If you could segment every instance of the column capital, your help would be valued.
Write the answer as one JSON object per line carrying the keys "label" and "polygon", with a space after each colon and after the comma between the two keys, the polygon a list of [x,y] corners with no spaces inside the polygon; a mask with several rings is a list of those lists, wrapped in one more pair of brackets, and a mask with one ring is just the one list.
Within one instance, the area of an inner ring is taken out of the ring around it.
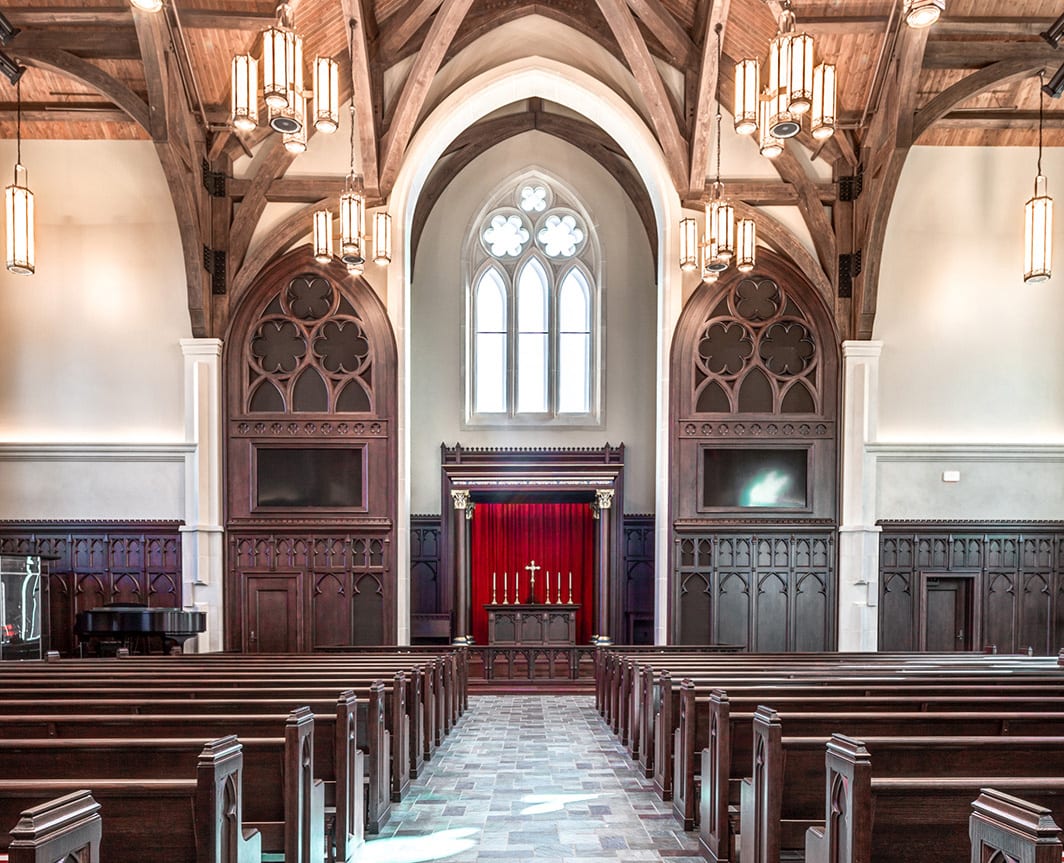
{"label": "column capital", "polygon": [[213,338],[181,338],[180,344],[183,355],[187,357],[195,356],[221,357],[223,343],[221,339]]}
{"label": "column capital", "polygon": [[466,490],[453,490],[449,493],[451,494],[454,509],[465,511],[471,509],[470,491]]}
{"label": "column capital", "polygon": [[844,359],[852,357],[864,357],[879,358],[883,349],[884,343],[878,340],[847,340],[842,342],[842,351]]}
{"label": "column capital", "polygon": [[615,493],[615,489],[595,489],[597,507],[601,510],[611,509]]}

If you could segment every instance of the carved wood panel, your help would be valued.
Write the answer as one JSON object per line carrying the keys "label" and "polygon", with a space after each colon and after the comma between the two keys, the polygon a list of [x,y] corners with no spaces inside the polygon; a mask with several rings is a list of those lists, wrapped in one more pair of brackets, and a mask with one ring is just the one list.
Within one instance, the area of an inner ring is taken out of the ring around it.
{"label": "carved wood panel", "polygon": [[49,555],[58,558],[49,562],[49,618],[52,648],[67,656],[76,650],[74,623],[76,613],[110,603],[129,602],[155,607],[181,608],[182,604],[181,543],[177,522],[132,523],[128,522],[49,522],[43,523],[7,522],[0,525],[0,553]]}
{"label": "carved wood panel", "polygon": [[974,622],[984,644],[995,644],[999,652],[1025,652],[1030,648],[1036,655],[1054,655],[1064,642],[1064,526],[1056,523],[1008,523],[998,524],[907,522],[884,523],[880,545],[880,592],[879,643],[882,650],[917,650],[921,611],[920,594],[920,573],[972,573],[980,602],[975,603],[980,618]]}
{"label": "carved wood panel", "polygon": [[652,644],[654,640],[654,596],[655,592],[654,575],[654,517],[650,515],[625,515],[623,528],[624,542],[623,584],[622,591],[624,634],[626,642],[632,644]]}
{"label": "carved wood panel", "polygon": [[755,532],[713,532],[685,533],[677,535],[678,562],[674,601],[679,613],[679,644],[721,643],[738,644],[755,651],[831,650],[834,646],[835,534],[830,530],[800,532],[759,530]]}
{"label": "carved wood panel", "polygon": [[397,360],[394,336],[381,300],[363,280],[350,276],[341,265],[317,265],[304,247],[289,254],[269,268],[243,298],[229,328],[224,360],[228,417],[227,500],[228,553],[226,590],[227,646],[235,650],[248,645],[246,577],[252,573],[294,573],[297,580],[295,634],[285,641],[306,649],[325,644],[377,644],[394,642],[396,636],[393,534],[397,501],[395,413]]}
{"label": "carved wood panel", "polygon": [[412,614],[434,614],[445,613],[446,608],[443,598],[443,588],[440,580],[441,520],[439,515],[413,515],[411,519],[410,564],[410,608]]}

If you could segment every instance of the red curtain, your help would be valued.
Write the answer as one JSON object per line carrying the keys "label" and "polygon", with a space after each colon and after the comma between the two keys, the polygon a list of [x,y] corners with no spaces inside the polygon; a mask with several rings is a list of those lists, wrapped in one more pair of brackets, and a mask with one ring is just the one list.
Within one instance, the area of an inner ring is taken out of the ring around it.
{"label": "red curtain", "polygon": [[594,615],[594,524],[589,503],[540,503],[526,504],[477,502],[472,523],[471,552],[471,618],[472,634],[477,644],[488,644],[487,616],[484,606],[491,603],[494,575],[496,600],[502,604],[505,572],[510,604],[515,602],[515,575],[519,580],[522,602],[529,600],[530,572],[524,568],[533,561],[542,569],[536,569],[535,602],[544,603],[548,570],[551,603],[557,602],[558,573],[561,573],[562,600],[569,600],[569,573],[572,572],[572,602],[581,606],[577,615],[577,643],[589,643]]}

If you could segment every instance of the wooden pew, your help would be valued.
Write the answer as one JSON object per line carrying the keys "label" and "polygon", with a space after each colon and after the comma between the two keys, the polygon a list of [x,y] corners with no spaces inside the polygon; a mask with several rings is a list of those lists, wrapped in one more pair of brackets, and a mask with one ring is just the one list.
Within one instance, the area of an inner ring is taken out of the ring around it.
{"label": "wooden pew", "polygon": [[100,807],[88,791],[78,791],[30,808],[22,812],[18,822],[10,832],[11,838],[5,863],[38,863],[42,861],[61,861],[74,860],[80,863],[99,863],[99,847],[102,829],[102,820],[99,814]]}
{"label": "wooden pew", "polygon": [[[27,856],[37,837],[46,833],[50,822],[69,818],[74,827],[69,835],[78,843],[78,824],[87,823],[91,861],[91,818],[95,813],[88,801],[98,805],[102,818],[98,857],[108,863],[190,863],[261,863],[261,834],[242,825],[242,755],[239,741],[232,736],[208,742],[198,760],[195,779],[169,780],[148,779],[34,780],[7,777],[0,785],[0,823],[12,823],[28,810],[36,813],[28,824],[23,822],[9,835],[0,833],[0,850],[8,850],[10,863],[24,863],[67,858]],[[92,788],[90,798],[84,785]]]}
{"label": "wooden pew", "polygon": [[[802,855],[807,828],[823,823],[823,778],[825,737],[788,737],[776,712],[762,707],[754,717],[754,752],[751,776],[742,780],[740,819],[741,835],[741,860],[762,863]],[[967,737],[948,733],[938,737],[894,736],[862,739],[875,761],[877,777],[963,777],[967,775],[1008,775],[1015,771],[1031,777],[1052,777],[1064,775],[1064,737]]]}
{"label": "wooden pew", "polygon": [[969,835],[971,846],[971,863],[984,863],[991,860],[1012,860],[1018,863],[1059,863],[1064,855],[1064,846],[1061,841],[1061,829],[1054,820],[1050,810],[997,790],[982,789],[979,796],[972,804],[972,813],[969,818]]}
{"label": "wooden pew", "polygon": [[993,776],[914,778],[874,778],[870,755],[859,740],[836,734],[827,745],[825,793],[825,827],[811,827],[806,834],[805,863],[924,863],[931,860],[959,860],[969,853],[970,841],[968,819],[972,801],[987,787],[1011,796],[1018,796],[1059,814],[1064,808],[1064,779],[1015,776]]}

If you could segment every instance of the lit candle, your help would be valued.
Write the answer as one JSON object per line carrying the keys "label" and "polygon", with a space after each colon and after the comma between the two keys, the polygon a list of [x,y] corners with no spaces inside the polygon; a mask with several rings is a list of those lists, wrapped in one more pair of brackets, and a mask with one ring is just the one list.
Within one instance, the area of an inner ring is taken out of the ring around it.
{"label": "lit candle", "polygon": [[521,602],[520,598],[519,577],[519,570],[515,574],[515,604],[520,604]]}
{"label": "lit candle", "polygon": [[508,574],[504,570],[504,600],[503,604],[508,604],[508,592],[507,588]]}
{"label": "lit candle", "polygon": [[572,575],[571,570],[568,575],[568,583],[569,603],[572,604]]}
{"label": "lit candle", "polygon": [[496,602],[496,586],[497,588],[496,579],[496,572],[493,571],[492,582],[492,603],[495,604]]}
{"label": "lit candle", "polygon": [[561,574],[558,570],[557,577],[557,600],[559,604],[562,602],[561,587]]}
{"label": "lit candle", "polygon": [[544,584],[545,588],[545,604],[551,604],[550,596],[549,591],[549,569],[545,574],[546,576]]}

